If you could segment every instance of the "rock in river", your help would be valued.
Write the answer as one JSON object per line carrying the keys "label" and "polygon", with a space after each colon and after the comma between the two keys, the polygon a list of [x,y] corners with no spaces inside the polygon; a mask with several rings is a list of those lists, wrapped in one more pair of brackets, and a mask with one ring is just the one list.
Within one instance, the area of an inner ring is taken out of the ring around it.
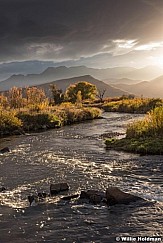
{"label": "rock in river", "polygon": [[117,204],[128,204],[132,202],[138,201],[139,200],[143,200],[143,199],[137,196],[127,193],[124,192],[119,189],[120,188],[114,187],[108,187],[106,190],[106,196],[107,204],[110,206]]}
{"label": "rock in river", "polygon": [[1,188],[0,186],[0,192],[2,192],[6,191],[6,189],[3,185]]}
{"label": "rock in river", "polygon": [[86,199],[91,203],[96,204],[100,204],[98,203],[104,202],[105,197],[105,193],[101,191],[95,190],[89,190],[85,191],[81,191],[80,198],[81,199]]}
{"label": "rock in river", "polygon": [[57,183],[55,184],[51,184],[50,187],[50,195],[52,196],[57,194],[63,191],[65,191],[69,190],[69,185],[66,183]]}
{"label": "rock in river", "polygon": [[4,147],[4,148],[0,150],[1,155],[2,154],[8,152],[10,152],[10,149],[8,147]]}

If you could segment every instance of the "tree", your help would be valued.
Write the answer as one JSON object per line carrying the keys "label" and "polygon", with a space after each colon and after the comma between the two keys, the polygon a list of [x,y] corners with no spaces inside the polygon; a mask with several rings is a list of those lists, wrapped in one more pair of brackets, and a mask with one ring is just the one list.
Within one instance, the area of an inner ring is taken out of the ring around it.
{"label": "tree", "polygon": [[90,99],[94,99],[97,93],[97,89],[96,86],[90,83],[84,81],[80,81],[82,82],[79,82],[75,84],[69,86],[66,91],[66,95],[71,102],[75,103],[77,99],[77,95],[79,91],[81,92],[80,95],[81,95],[81,99],[83,100]]}
{"label": "tree", "polygon": [[30,105],[36,105],[40,104],[45,103],[47,102],[47,98],[45,94],[44,90],[36,87],[28,87],[30,88],[26,88],[26,92],[27,104]]}
{"label": "tree", "polygon": [[6,109],[8,105],[8,101],[7,97],[2,94],[1,96],[0,94],[0,107],[2,107]]}
{"label": "tree", "polygon": [[10,107],[13,108],[21,108],[22,106],[22,98],[23,100],[22,95],[22,88],[14,87],[9,90],[9,95],[8,99]]}
{"label": "tree", "polygon": [[103,102],[104,95],[106,91],[106,89],[101,90],[103,91],[99,90],[98,91],[98,92],[96,96],[99,98],[101,103]]}
{"label": "tree", "polygon": [[81,107],[82,105],[82,98],[81,91],[78,91],[76,99],[76,103],[78,107]]}
{"label": "tree", "polygon": [[59,104],[61,104],[64,100],[64,94],[62,90],[63,89],[57,89],[57,86],[53,84],[51,85],[50,86],[54,102],[56,105]]}

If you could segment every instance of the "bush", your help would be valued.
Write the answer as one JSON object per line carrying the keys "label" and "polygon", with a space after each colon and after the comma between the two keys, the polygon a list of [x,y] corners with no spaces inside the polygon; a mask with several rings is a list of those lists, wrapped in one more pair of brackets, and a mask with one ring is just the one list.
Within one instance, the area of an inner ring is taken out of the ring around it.
{"label": "bush", "polygon": [[69,106],[69,109],[68,107],[64,109],[58,110],[58,115],[62,121],[62,122],[64,125],[82,121],[86,120],[90,120],[99,117],[101,114],[101,110],[97,108],[78,108],[74,106]]}
{"label": "bush", "polygon": [[36,130],[46,128],[53,128],[61,126],[61,122],[59,118],[54,114],[48,113],[35,113],[31,114],[26,112],[19,112],[17,116],[23,123],[23,128],[26,130]]}
{"label": "bush", "polygon": [[127,130],[126,134],[127,138],[131,138],[150,137],[162,137],[163,135],[163,105],[162,107],[158,107],[148,113],[148,115],[141,121],[134,122],[132,125],[131,123],[127,129]]}
{"label": "bush", "polygon": [[104,110],[107,111],[118,112],[135,113],[146,113],[155,108],[155,107],[159,107],[163,105],[163,100],[159,99],[155,99],[143,98],[145,99],[140,98],[136,98],[134,99],[124,99],[116,101],[112,101],[104,104],[103,107]]}
{"label": "bush", "polygon": [[15,116],[15,113],[10,111],[11,112],[5,111],[0,111],[0,134],[3,135],[10,133],[15,130],[20,129],[22,127],[22,123],[20,119]]}

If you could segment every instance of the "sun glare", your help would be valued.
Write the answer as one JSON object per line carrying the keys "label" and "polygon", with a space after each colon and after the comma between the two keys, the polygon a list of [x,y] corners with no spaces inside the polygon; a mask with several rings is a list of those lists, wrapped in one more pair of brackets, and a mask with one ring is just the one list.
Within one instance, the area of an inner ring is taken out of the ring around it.
{"label": "sun glare", "polygon": [[163,68],[163,56],[158,56],[160,57],[155,57],[154,59],[155,65],[159,66]]}

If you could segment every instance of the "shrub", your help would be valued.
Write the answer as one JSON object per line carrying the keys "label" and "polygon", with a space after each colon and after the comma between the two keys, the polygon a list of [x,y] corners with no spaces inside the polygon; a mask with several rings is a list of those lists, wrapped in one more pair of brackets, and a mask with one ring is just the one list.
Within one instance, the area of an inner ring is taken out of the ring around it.
{"label": "shrub", "polygon": [[163,105],[162,107],[158,107],[153,110],[147,114],[145,118],[143,120],[135,122],[129,125],[129,126],[126,133],[127,138],[131,138],[150,137],[162,137],[163,135]]}
{"label": "shrub", "polygon": [[59,127],[61,125],[61,121],[60,120],[55,114],[47,113],[35,113],[31,114],[26,112],[21,112],[19,113],[18,113],[17,117],[22,120],[23,124],[23,128],[26,130],[36,130],[46,128],[52,128]]}
{"label": "shrub", "polygon": [[163,100],[159,99],[155,99],[143,98],[145,99],[139,98],[135,98],[133,99],[124,99],[116,101],[113,101],[106,103],[103,105],[103,109],[106,111],[113,111],[131,113],[146,113],[155,108],[155,107],[159,107],[163,105]]}
{"label": "shrub", "polygon": [[11,112],[7,111],[0,111],[0,133],[1,135],[10,133],[11,132],[20,128],[21,128],[22,124],[21,120],[15,116],[15,113],[10,111]]}

